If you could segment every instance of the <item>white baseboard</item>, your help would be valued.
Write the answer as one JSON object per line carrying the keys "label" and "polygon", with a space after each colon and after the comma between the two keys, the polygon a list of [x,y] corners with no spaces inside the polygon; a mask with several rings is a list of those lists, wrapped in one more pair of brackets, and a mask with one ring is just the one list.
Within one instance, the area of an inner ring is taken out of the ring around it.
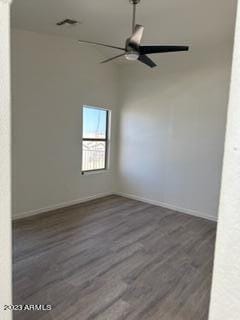
{"label": "white baseboard", "polygon": [[16,220],[32,216],[39,214],[44,213],[55,210],[68,207],[92,200],[97,199],[108,196],[114,194],[110,192],[108,193],[100,193],[92,196],[74,200],[73,201],[65,202],[58,204],[49,206],[35,210],[32,210],[15,214],[14,216],[13,214],[13,220]]}
{"label": "white baseboard", "polygon": [[116,194],[120,196],[135,200],[140,201],[154,205],[159,206],[172,210],[180,212],[186,214],[198,217],[203,218],[208,220],[217,222],[217,217],[210,215],[206,213],[195,210],[189,209],[184,208],[176,206],[166,203],[138,196],[131,194],[124,193],[120,192],[118,192],[114,194]]}
{"label": "white baseboard", "polygon": [[13,220],[16,220],[32,216],[39,214],[44,213],[55,210],[68,207],[92,200],[96,199],[115,194],[124,197],[140,201],[154,205],[163,207],[172,210],[187,214],[198,217],[213,221],[218,221],[216,217],[203,212],[200,212],[196,210],[188,209],[176,206],[166,203],[146,198],[130,194],[119,192],[109,192],[107,193],[100,193],[92,196],[74,200],[73,201],[65,202],[58,204],[49,206],[35,210],[32,210],[15,214],[13,217]]}

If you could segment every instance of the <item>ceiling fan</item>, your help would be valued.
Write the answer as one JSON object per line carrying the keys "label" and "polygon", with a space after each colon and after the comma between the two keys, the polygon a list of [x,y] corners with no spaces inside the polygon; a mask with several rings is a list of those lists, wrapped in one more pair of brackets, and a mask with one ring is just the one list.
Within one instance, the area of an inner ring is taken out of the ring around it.
{"label": "ceiling fan", "polygon": [[137,5],[141,0],[129,0],[133,7],[132,31],[132,35],[126,40],[125,44],[125,48],[110,45],[97,42],[87,41],[83,40],[79,40],[80,43],[86,43],[106,47],[117,49],[123,51],[123,53],[103,61],[100,63],[106,63],[110,61],[114,60],[124,55],[128,60],[135,61],[137,60],[152,68],[157,66],[156,65],[153,60],[151,60],[146,54],[151,54],[171,52],[188,51],[189,47],[188,46],[166,45],[161,45],[141,46],[141,40],[143,35],[144,27],[135,23],[136,15],[136,9]]}

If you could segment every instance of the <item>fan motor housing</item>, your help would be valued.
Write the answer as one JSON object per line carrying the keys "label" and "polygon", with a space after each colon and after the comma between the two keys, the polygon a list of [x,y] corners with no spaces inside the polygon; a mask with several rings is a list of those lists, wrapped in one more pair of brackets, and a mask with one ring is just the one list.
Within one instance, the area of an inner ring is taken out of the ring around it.
{"label": "fan motor housing", "polygon": [[141,0],[129,0],[130,3],[135,5],[139,3]]}
{"label": "fan motor housing", "polygon": [[134,46],[131,42],[130,39],[132,38],[127,38],[125,45],[125,48],[126,52],[138,51],[139,46],[138,48],[138,46]]}

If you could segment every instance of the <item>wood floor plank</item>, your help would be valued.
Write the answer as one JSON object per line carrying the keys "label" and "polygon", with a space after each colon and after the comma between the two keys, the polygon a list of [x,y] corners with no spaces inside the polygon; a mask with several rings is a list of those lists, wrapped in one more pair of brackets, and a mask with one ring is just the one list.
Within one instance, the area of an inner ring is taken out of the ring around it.
{"label": "wood floor plank", "polygon": [[173,320],[207,320],[211,283],[216,228],[216,224],[212,222],[141,202],[117,196],[109,196],[103,198],[29,218],[15,221],[13,225],[14,247],[13,281],[14,304],[51,304],[53,309],[49,312],[43,311],[14,312],[14,320]]}

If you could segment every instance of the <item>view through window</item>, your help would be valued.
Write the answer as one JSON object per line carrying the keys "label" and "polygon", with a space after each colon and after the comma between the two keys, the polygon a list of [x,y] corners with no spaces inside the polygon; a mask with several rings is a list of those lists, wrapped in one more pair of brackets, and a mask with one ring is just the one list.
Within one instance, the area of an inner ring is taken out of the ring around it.
{"label": "view through window", "polygon": [[85,106],[83,108],[83,121],[82,156],[82,172],[101,170],[107,169],[107,160],[108,138],[108,129],[109,115],[109,111],[101,108]]}

